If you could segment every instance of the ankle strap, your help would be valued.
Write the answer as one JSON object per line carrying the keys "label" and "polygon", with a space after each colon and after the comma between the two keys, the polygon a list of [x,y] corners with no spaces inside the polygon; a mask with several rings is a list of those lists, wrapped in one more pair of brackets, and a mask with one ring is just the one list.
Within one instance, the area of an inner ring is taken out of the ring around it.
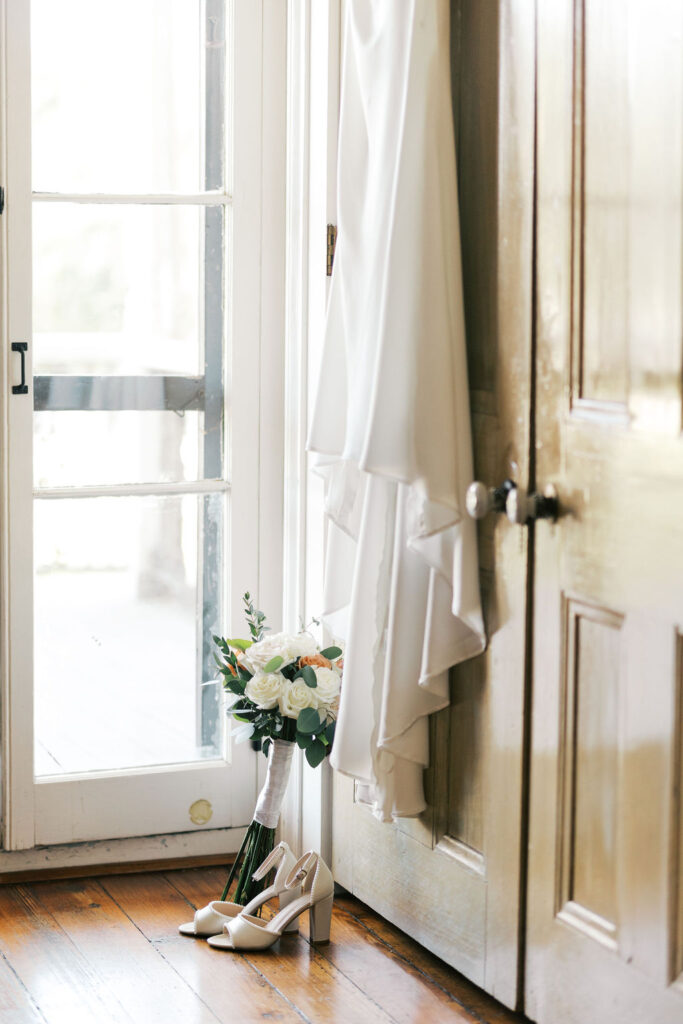
{"label": "ankle strap", "polygon": [[285,888],[289,890],[301,886],[303,892],[308,891],[311,887],[313,879],[319,860],[319,855],[314,851],[310,851],[301,856],[291,870],[285,882]]}
{"label": "ankle strap", "polygon": [[288,853],[293,857],[287,843],[282,840],[269,854],[253,874],[252,877],[255,881],[259,881],[267,875],[273,868],[277,867]]}

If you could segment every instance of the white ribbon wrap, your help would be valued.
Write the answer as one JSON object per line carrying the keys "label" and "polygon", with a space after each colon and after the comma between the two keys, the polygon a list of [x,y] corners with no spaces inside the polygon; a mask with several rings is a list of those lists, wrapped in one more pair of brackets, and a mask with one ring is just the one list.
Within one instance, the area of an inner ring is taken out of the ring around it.
{"label": "white ribbon wrap", "polygon": [[279,740],[274,740],[269,751],[267,773],[265,782],[258,799],[253,819],[267,828],[273,829],[277,826],[284,797],[289,777],[291,761],[295,743]]}

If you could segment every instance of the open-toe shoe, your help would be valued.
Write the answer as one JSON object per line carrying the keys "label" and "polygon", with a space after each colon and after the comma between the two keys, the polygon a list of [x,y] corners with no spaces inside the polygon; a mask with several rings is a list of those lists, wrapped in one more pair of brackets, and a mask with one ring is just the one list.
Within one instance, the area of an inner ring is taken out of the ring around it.
{"label": "open-toe shoe", "polygon": [[241,913],[226,922],[222,934],[208,938],[208,944],[215,948],[233,950],[263,950],[274,944],[304,911],[308,910],[310,917],[310,942],[321,943],[329,941],[333,900],[334,882],[330,870],[317,852],[310,851],[301,857],[293,867],[285,883],[287,890],[297,892],[296,898],[280,909],[279,913],[267,922],[253,916],[246,907]]}
{"label": "open-toe shoe", "polygon": [[[278,895],[281,910],[298,897],[299,893],[296,889],[286,889],[285,884],[296,862],[294,855],[286,842],[282,841],[270,853],[254,873],[253,878],[258,881],[263,878],[273,869],[277,869],[273,884],[261,892],[245,906],[228,901],[213,901],[206,906],[196,911],[193,921],[179,926],[180,933],[189,936],[204,938],[222,933],[226,923],[242,912],[252,915],[261,906]],[[287,930],[298,931],[298,922],[294,919]]]}

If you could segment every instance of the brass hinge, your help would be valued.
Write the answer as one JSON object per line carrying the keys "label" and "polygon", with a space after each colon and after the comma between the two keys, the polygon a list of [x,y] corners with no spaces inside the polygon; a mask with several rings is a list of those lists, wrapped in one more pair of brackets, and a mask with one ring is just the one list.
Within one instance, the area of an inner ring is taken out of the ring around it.
{"label": "brass hinge", "polygon": [[327,268],[326,272],[328,277],[332,274],[337,235],[337,226],[332,224],[327,224]]}

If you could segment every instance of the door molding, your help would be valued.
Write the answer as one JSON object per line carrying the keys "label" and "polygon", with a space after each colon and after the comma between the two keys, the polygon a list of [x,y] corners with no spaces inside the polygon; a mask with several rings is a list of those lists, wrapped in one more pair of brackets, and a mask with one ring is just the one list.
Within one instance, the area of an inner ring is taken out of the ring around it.
{"label": "door molding", "polygon": [[[321,613],[325,538],[323,482],[309,471],[306,449],[308,405],[317,384],[318,366],[322,346],[329,279],[326,275],[326,224],[336,222],[336,166],[339,101],[341,0],[289,0],[288,9],[286,305],[286,361],[284,603],[284,627],[295,630]],[[329,862],[331,853],[332,773],[327,761],[314,771],[304,761],[300,751],[296,751],[280,823],[281,835],[296,849],[316,848]]]}

